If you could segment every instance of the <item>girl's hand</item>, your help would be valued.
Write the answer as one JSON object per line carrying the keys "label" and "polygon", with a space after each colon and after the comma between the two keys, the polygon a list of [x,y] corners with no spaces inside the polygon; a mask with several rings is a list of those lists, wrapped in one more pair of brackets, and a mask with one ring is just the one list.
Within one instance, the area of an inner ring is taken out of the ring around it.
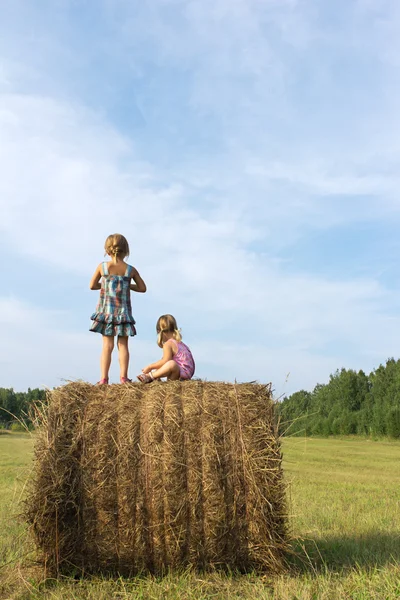
{"label": "girl's hand", "polygon": [[162,359],[154,363],[152,363],[145,367],[142,371],[145,374],[147,374],[154,370],[156,370],[163,366],[167,362],[173,358],[174,354],[172,344],[166,342],[163,347],[163,355]]}

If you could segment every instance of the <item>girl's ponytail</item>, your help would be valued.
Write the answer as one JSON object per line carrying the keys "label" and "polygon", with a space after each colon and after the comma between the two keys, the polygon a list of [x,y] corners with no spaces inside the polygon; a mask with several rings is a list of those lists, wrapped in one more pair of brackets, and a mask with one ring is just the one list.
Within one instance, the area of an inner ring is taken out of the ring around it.
{"label": "girl's ponytail", "polygon": [[120,246],[114,245],[111,249],[112,259],[115,264],[117,262],[118,254],[122,253],[119,247]]}
{"label": "girl's ponytail", "polygon": [[161,348],[163,348],[163,334],[166,330],[163,328],[159,330],[158,329],[157,341],[157,345]]}
{"label": "girl's ponytail", "polygon": [[173,334],[174,339],[178,342],[178,343],[182,341],[182,336],[180,330],[180,329],[175,328]]}

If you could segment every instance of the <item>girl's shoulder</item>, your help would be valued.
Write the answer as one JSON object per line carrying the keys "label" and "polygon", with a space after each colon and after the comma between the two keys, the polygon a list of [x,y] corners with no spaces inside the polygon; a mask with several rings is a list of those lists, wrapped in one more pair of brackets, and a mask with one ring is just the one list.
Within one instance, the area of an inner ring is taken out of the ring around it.
{"label": "girl's shoulder", "polygon": [[131,276],[136,270],[134,266],[129,264],[124,261],[123,263],[125,268],[125,274]]}
{"label": "girl's shoulder", "polygon": [[163,346],[166,346],[167,344],[173,349],[174,353],[178,350],[179,346],[178,342],[173,338],[170,338],[164,342]]}
{"label": "girl's shoulder", "polygon": [[136,270],[134,266],[127,263],[125,263],[126,265],[126,275],[132,277],[136,271]]}

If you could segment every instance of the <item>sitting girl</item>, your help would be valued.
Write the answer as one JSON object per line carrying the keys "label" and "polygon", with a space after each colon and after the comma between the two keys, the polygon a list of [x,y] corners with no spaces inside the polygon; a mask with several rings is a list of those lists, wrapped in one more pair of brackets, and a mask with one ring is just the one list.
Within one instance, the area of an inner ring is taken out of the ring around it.
{"label": "sitting girl", "polygon": [[166,376],[168,380],[188,380],[192,378],[195,370],[195,363],[191,352],[187,345],[182,342],[182,338],[175,319],[171,314],[161,315],[157,321],[156,330],[158,335],[157,342],[159,347],[163,349],[163,356],[160,360],[145,367],[137,378],[143,383],[148,383]]}

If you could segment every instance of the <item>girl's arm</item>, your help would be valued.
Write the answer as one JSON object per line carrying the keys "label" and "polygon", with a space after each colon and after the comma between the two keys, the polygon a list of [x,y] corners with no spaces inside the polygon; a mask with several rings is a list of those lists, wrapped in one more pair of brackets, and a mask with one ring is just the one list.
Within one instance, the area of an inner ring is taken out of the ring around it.
{"label": "girl's arm", "polygon": [[101,288],[100,280],[102,276],[101,268],[101,264],[99,264],[90,282],[89,286],[91,290],[100,290]]}
{"label": "girl's arm", "polygon": [[140,276],[137,270],[133,267],[131,276],[132,278],[135,282],[135,284],[130,283],[130,290],[136,292],[145,293],[147,289],[146,285],[142,278]]}
{"label": "girl's arm", "polygon": [[174,355],[173,350],[172,344],[169,344],[166,342],[163,347],[163,358],[158,361],[147,366],[143,369],[143,373],[148,373],[153,370],[158,369],[167,362],[172,359]]}

